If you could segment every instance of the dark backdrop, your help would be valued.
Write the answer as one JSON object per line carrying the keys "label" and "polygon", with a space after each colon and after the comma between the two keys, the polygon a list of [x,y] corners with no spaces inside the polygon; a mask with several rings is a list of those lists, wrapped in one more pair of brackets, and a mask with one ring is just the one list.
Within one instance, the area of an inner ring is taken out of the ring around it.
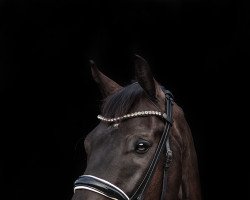
{"label": "dark backdrop", "polygon": [[0,195],[9,195],[8,199],[69,199],[72,195],[72,185],[75,178],[83,172],[85,163],[82,139],[98,122],[96,116],[99,112],[101,97],[97,88],[91,77],[88,60],[93,58],[103,72],[121,84],[127,85],[133,77],[133,54],[137,53],[148,59],[157,80],[173,92],[178,104],[183,108],[193,133],[194,140],[198,155],[203,199],[242,199],[247,192],[246,184],[250,178],[240,166],[246,166],[239,139],[243,135],[234,125],[239,118],[233,114],[241,100],[238,94],[237,75],[246,64],[248,23],[248,8],[232,1],[193,1],[189,0],[127,1],[83,1],[72,0],[12,1],[0,2],[0,23],[1,105],[1,152],[0,179],[3,191]]}

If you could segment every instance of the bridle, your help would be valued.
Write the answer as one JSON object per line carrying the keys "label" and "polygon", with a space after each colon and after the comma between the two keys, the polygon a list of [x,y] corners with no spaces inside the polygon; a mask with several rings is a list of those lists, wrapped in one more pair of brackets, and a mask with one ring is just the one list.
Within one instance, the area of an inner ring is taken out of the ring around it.
{"label": "bridle", "polygon": [[171,160],[172,156],[172,152],[170,148],[169,139],[169,132],[173,122],[173,96],[171,92],[164,89],[165,97],[166,98],[165,113],[161,114],[160,112],[154,111],[145,111],[128,114],[122,117],[118,118],[106,118],[99,115],[98,118],[103,121],[109,122],[113,122],[120,121],[124,119],[132,118],[140,116],[148,116],[153,115],[158,116],[162,118],[166,121],[164,128],[163,133],[159,142],[153,158],[140,184],[135,191],[131,197],[128,197],[125,192],[124,192],[119,188],[113,184],[107,181],[97,177],[90,175],[82,175],[75,181],[74,186],[74,192],[79,189],[83,189],[92,191],[114,200],[141,200],[144,198],[144,194],[149,184],[154,172],[161,155],[165,149],[165,162],[163,176],[162,191],[161,196],[161,200],[163,200],[166,192],[167,186],[167,174],[168,170]]}
{"label": "bridle", "polygon": [[165,157],[165,162],[164,167],[162,189],[161,196],[161,200],[163,200],[166,193],[167,187],[167,181],[168,169],[170,165],[172,157],[172,152],[170,148],[169,139],[169,135],[170,129],[173,123],[173,102],[174,102],[172,93],[170,91],[163,89],[166,99],[165,104],[165,113],[161,113],[156,111],[143,111],[125,115],[125,116],[118,118],[106,118],[99,115],[98,118],[103,121],[109,122],[113,122],[120,121],[124,119],[132,118],[142,116],[148,116],[152,115],[161,117],[166,121],[163,132],[159,142],[153,158],[149,165],[147,170],[139,185],[131,197],[128,197],[125,192],[124,192],[119,188],[113,184],[107,181],[97,177],[90,175],[82,175],[75,181],[74,186],[74,192],[79,189],[89,190],[102,195],[110,199],[117,200],[140,200],[144,199],[144,194],[151,180],[161,155],[164,151]]}

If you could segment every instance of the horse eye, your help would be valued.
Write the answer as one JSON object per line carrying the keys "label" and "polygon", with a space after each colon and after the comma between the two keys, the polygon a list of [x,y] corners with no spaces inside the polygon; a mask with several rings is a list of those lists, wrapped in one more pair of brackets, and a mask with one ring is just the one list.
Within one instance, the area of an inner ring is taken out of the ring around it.
{"label": "horse eye", "polygon": [[140,140],[136,142],[135,148],[136,152],[142,154],[147,152],[150,146],[151,146],[149,142],[145,140]]}

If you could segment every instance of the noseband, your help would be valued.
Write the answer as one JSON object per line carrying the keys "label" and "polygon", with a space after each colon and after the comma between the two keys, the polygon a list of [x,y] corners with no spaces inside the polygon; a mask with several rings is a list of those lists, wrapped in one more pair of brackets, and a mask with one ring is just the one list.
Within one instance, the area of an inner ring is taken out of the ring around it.
{"label": "noseband", "polygon": [[82,175],[75,181],[74,186],[74,192],[79,189],[83,189],[92,191],[114,200],[140,200],[144,199],[144,194],[151,180],[158,162],[163,151],[165,155],[165,163],[163,175],[163,179],[161,196],[161,200],[163,200],[166,192],[167,186],[167,174],[169,166],[172,156],[172,152],[170,148],[169,139],[169,132],[173,122],[173,96],[171,92],[164,89],[165,96],[166,98],[165,113],[161,113],[157,111],[143,111],[130,114],[117,118],[106,118],[99,115],[98,118],[103,121],[108,122],[113,122],[120,121],[124,119],[132,118],[142,116],[158,116],[162,118],[166,121],[163,133],[159,142],[153,158],[146,172],[139,185],[131,197],[128,197],[121,189],[109,182],[100,178],[90,175]]}

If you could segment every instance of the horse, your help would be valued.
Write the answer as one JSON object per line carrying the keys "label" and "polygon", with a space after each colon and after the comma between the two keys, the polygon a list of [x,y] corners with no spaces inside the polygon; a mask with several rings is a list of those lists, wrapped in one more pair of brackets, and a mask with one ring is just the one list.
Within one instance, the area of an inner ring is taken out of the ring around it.
{"label": "horse", "polygon": [[101,108],[101,114],[96,117],[101,121],[85,138],[84,145],[87,156],[87,166],[85,172],[74,182],[74,192],[72,200],[103,200],[107,199],[120,200],[200,200],[201,196],[197,158],[191,131],[181,108],[174,100],[172,93],[159,84],[153,76],[148,62],[139,55],[135,55],[135,81],[128,85],[123,87],[102,73],[97,67],[93,61],[91,61],[91,69],[93,78],[99,87],[104,99]]}

